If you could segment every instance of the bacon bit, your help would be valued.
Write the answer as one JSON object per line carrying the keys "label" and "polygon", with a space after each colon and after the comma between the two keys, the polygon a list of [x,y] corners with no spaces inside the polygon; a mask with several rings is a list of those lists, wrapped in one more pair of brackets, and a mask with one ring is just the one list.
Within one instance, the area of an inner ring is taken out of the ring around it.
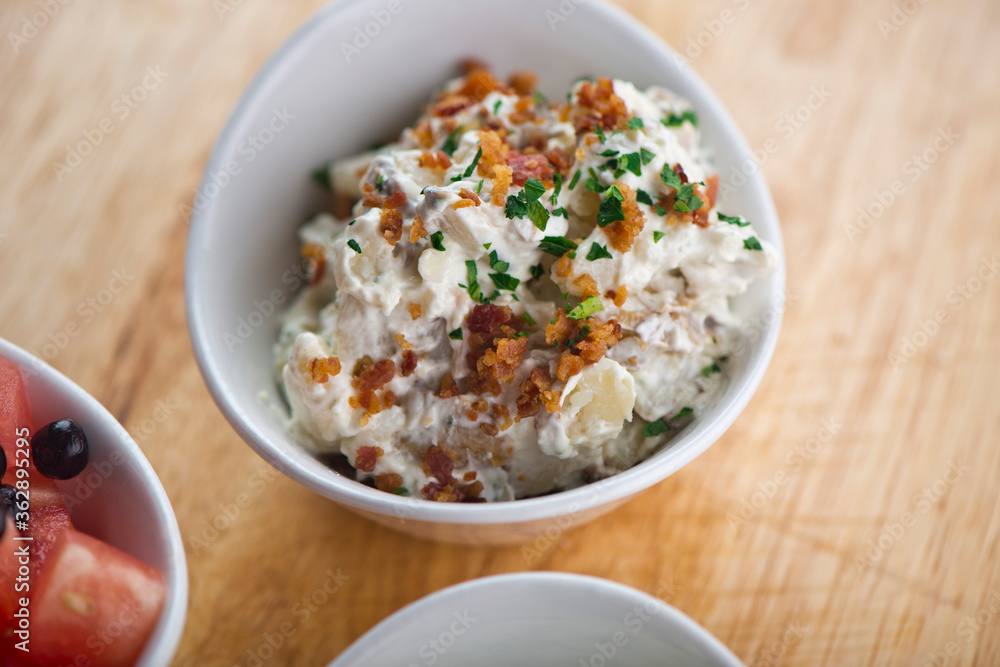
{"label": "bacon bit", "polygon": [[384,450],[380,447],[376,446],[363,446],[358,448],[355,460],[354,467],[360,471],[369,473],[373,472],[378,458],[384,454]]}
{"label": "bacon bit", "polygon": [[413,129],[413,136],[421,147],[426,148],[433,147],[435,140],[431,124],[429,119],[423,119]]}
{"label": "bacon bit", "polygon": [[719,177],[716,173],[706,178],[705,197],[708,203],[708,208],[713,208],[717,203],[719,184]]}
{"label": "bacon bit", "polygon": [[565,253],[555,264],[555,275],[558,277],[566,277],[572,274],[572,261],[569,257],[569,253]]}
{"label": "bacon bit", "polygon": [[510,123],[517,125],[535,121],[537,117],[534,111],[534,100],[530,97],[520,97],[514,106],[514,111],[508,115]]}
{"label": "bacon bit", "polygon": [[494,437],[498,435],[499,431],[498,427],[496,425],[488,423],[483,423],[479,425],[480,430],[485,434],[489,436]]}
{"label": "bacon bit", "polygon": [[409,240],[411,244],[416,244],[419,240],[428,236],[427,231],[420,216],[416,215],[411,226]]}
{"label": "bacon bit", "polygon": [[476,205],[471,200],[465,199],[460,199],[452,204],[451,208],[455,209],[459,209]]}
{"label": "bacon bit", "polygon": [[533,95],[536,89],[538,76],[533,72],[529,71],[516,71],[511,73],[509,80],[510,85],[518,95],[525,96],[529,96]]}
{"label": "bacon bit", "polygon": [[342,369],[338,356],[324,358],[313,358],[308,363],[307,369],[316,383],[325,384],[330,378],[339,374]]}
{"label": "bacon bit", "polygon": [[548,151],[546,155],[549,162],[554,167],[555,171],[561,174],[568,174],[573,165],[573,161],[570,155],[560,148],[556,147]]}
{"label": "bacon bit", "polygon": [[599,296],[599,290],[595,279],[588,274],[582,274],[573,281],[573,285],[581,289],[584,297]]}
{"label": "bacon bit", "polygon": [[476,481],[466,486],[460,486],[458,480],[453,476],[456,454],[445,450],[438,445],[429,447],[423,458],[422,467],[423,472],[434,479],[421,489],[421,495],[426,499],[441,502],[457,502],[478,497],[484,488],[481,482]]}
{"label": "bacon bit", "polygon": [[394,246],[400,239],[402,234],[403,222],[402,215],[397,209],[385,207],[382,211],[380,219],[380,233],[390,246]]}
{"label": "bacon bit", "polygon": [[356,199],[350,195],[338,194],[334,196],[333,209],[334,216],[339,219],[345,219],[351,216],[352,209]]}
{"label": "bacon bit", "polygon": [[528,378],[520,385],[521,395],[516,400],[518,419],[533,416],[539,412],[542,405],[546,407],[547,412],[552,413],[560,410],[558,393],[551,391],[553,380],[548,370],[541,368],[536,368],[531,371]]}
{"label": "bacon bit", "polygon": [[397,396],[392,390],[386,389],[383,394],[383,398],[382,401],[384,405],[384,409],[388,409],[392,408],[395,404],[397,400]]}
{"label": "bacon bit", "polygon": [[469,421],[474,422],[478,421],[479,413],[474,410],[470,408],[470,409],[465,412],[466,416]]}
{"label": "bacon bit", "polygon": [[557,344],[561,345],[566,343],[569,338],[574,335],[577,329],[576,320],[569,318],[564,310],[559,310],[556,315],[555,321],[547,324],[545,328],[546,342],[549,346]]}
{"label": "bacon bit", "polygon": [[477,471],[469,471],[464,474],[462,479],[466,482],[470,482],[476,479],[477,475]]}
{"label": "bacon bit", "polygon": [[384,359],[373,363],[369,357],[365,356],[356,365],[352,385],[357,393],[357,407],[363,407],[370,416],[381,411],[383,407],[375,393],[395,377],[395,363],[390,359]]}
{"label": "bacon bit", "polygon": [[422,315],[422,306],[418,303],[411,303],[408,307],[408,311],[412,320],[419,319]]}
{"label": "bacon bit", "polygon": [[452,374],[448,372],[443,376],[439,392],[439,397],[444,399],[457,397],[459,395],[459,391]]}
{"label": "bacon bit", "polygon": [[510,308],[506,306],[497,306],[490,304],[481,304],[474,307],[466,319],[470,332],[477,333],[486,334],[494,332],[500,325],[512,320],[512,312]]}
{"label": "bacon bit", "polygon": [[506,325],[513,317],[509,307],[486,304],[479,304],[466,317],[466,323],[470,333],[467,340],[469,348],[466,358],[467,364],[473,371],[470,378],[470,390],[477,394],[499,395],[501,390],[500,382],[511,382],[514,377],[514,370],[522,361],[527,349],[527,338],[513,338],[519,332],[515,327]]}
{"label": "bacon bit", "polygon": [[626,285],[622,285],[616,290],[608,290],[607,297],[612,300],[614,305],[619,308],[623,306],[626,301],[628,292]]}
{"label": "bacon bit", "polygon": [[394,337],[396,341],[400,346],[402,350],[408,350],[413,348],[413,345],[407,341],[402,333],[395,333]]}
{"label": "bacon bit", "polygon": [[447,451],[438,445],[432,445],[424,455],[422,463],[422,470],[428,477],[432,477],[442,483],[447,483],[454,480],[452,475],[454,468],[454,460],[455,454]]}
{"label": "bacon bit", "polygon": [[435,152],[425,151],[418,157],[418,166],[422,168],[443,171],[451,167],[453,163],[450,157],[442,149]]}
{"label": "bacon bit", "polygon": [[591,131],[599,124],[606,131],[625,129],[628,118],[628,111],[624,101],[614,93],[614,87],[611,79],[602,77],[597,79],[596,83],[587,81],[580,86],[577,92],[577,100],[579,106],[590,110],[588,114],[577,119],[575,125],[578,135]]}
{"label": "bacon bit", "polygon": [[589,364],[597,363],[603,358],[607,350],[614,346],[622,338],[622,331],[620,323],[613,319],[603,322],[597,318],[588,318],[583,326],[590,326],[589,331],[587,335],[573,346],[573,351],[578,354]]}
{"label": "bacon bit", "polygon": [[380,194],[376,193],[374,186],[368,182],[362,185],[363,193],[363,206],[367,208],[381,208],[383,205],[384,199]]}
{"label": "bacon bit", "polygon": [[695,184],[694,191],[702,202],[702,206],[695,211],[691,212],[693,224],[701,228],[709,228],[708,215],[711,209],[711,198],[701,186]]}
{"label": "bacon bit", "polygon": [[401,377],[409,377],[415,370],[417,363],[417,355],[412,350],[408,349],[403,351],[400,373]]}
{"label": "bacon bit", "polygon": [[562,353],[559,359],[557,367],[557,378],[564,382],[574,375],[581,372],[585,364],[584,360],[580,357],[567,350]]}
{"label": "bacon bit", "polygon": [[494,78],[491,72],[483,66],[470,71],[461,87],[454,91],[443,93],[432,107],[432,112],[435,116],[444,117],[450,116],[481,101],[495,89],[507,95],[512,91],[507,85]]}
{"label": "bacon bit", "polygon": [[480,375],[492,377],[502,382],[510,383],[514,378],[514,369],[520,364],[527,349],[527,340],[523,338],[510,339],[505,338],[495,342],[496,349],[487,349],[483,355],[477,362],[477,370]]}
{"label": "bacon bit", "polygon": [[486,412],[489,408],[488,402],[484,399],[478,399],[472,406],[473,410],[474,410],[478,413],[482,413]]}
{"label": "bacon bit", "polygon": [[638,205],[635,191],[625,184],[615,183],[624,198],[622,204],[625,220],[615,222],[603,228],[604,233],[608,238],[611,246],[622,253],[628,252],[632,247],[634,240],[645,226],[645,217]]}
{"label": "bacon bit", "polygon": [[375,485],[378,490],[386,492],[393,492],[403,486],[403,479],[398,473],[383,473],[375,476]]}
{"label": "bacon bit", "polygon": [[512,182],[512,168],[507,165],[497,165],[494,169],[495,175],[492,181],[492,188],[491,203],[496,206],[504,206],[509,189]]}
{"label": "bacon bit", "polygon": [[499,431],[505,431],[513,424],[513,420],[511,418],[511,411],[507,406],[500,404],[493,404],[492,409],[494,418],[499,421]]}
{"label": "bacon bit", "polygon": [[326,254],[324,249],[321,245],[314,243],[305,243],[300,250],[301,256],[309,263],[310,285],[316,285],[321,281],[325,273],[326,265]]}
{"label": "bacon bit", "polygon": [[471,191],[466,188],[461,188],[459,195],[463,200],[468,200],[473,202],[475,206],[481,206],[481,200],[475,192]]}
{"label": "bacon bit", "polygon": [[479,131],[480,145],[483,152],[477,167],[477,172],[481,177],[495,178],[494,168],[498,165],[507,165],[507,155],[510,149],[497,131],[489,129]]}
{"label": "bacon bit", "polygon": [[529,178],[535,178],[541,181],[548,187],[552,187],[554,170],[548,159],[542,155],[526,155],[517,151],[511,151],[508,155],[507,161],[513,172],[513,185],[523,186]]}

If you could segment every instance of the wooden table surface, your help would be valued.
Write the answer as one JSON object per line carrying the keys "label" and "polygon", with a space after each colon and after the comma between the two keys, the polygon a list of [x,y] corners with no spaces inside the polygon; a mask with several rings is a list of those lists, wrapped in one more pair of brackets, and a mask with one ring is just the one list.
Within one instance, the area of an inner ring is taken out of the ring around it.
{"label": "wooden table surface", "polygon": [[[661,596],[704,625],[751,665],[1000,665],[1000,525],[996,492],[1000,463],[1000,279],[1000,158],[1000,4],[994,0],[817,2],[809,0],[621,0],[620,4],[681,50],[727,105],[757,152],[782,218],[790,292],[781,341],[760,390],[733,428],[700,459],[602,520],[567,533],[532,557],[518,548],[457,548],[413,540],[367,522],[270,470],[232,431],[208,395],[192,355],[185,323],[182,277],[186,224],[180,205],[190,202],[214,139],[256,68],[322,1],[279,2],[231,0],[5,0],[0,9],[0,215],[0,335],[42,356],[101,400],[133,433],[164,483],[186,541],[191,583],[190,613],[176,665],[253,665],[262,654],[270,665],[323,665],[392,611],[442,587],[485,575],[533,569],[575,572],[609,578]],[[331,572],[343,578],[336,594],[319,595]]]}

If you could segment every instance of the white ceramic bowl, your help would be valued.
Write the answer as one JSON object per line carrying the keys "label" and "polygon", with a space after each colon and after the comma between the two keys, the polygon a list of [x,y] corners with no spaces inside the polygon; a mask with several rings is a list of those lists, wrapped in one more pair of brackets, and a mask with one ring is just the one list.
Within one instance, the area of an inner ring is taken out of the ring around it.
{"label": "white ceramic bowl", "polygon": [[135,667],[163,667],[169,664],[180,641],[187,611],[188,581],[185,554],[178,525],[168,498],[152,468],[131,436],[99,402],[67,378],[34,356],[0,338],[0,354],[21,367],[35,423],[44,424],[63,418],[72,418],[80,424],[87,435],[90,451],[90,464],[77,478],[56,483],[64,494],[75,527],[149,564],[163,573],[166,585],[166,596],[161,616]]}
{"label": "white ceramic bowl", "polygon": [[521,667],[529,665],[644,667],[655,665],[686,667],[742,667],[742,663],[720,642],[686,615],[655,597],[624,585],[588,576],[561,573],[533,572],[502,575],[474,580],[444,589],[405,607],[375,626],[338,657],[329,667],[357,667],[377,665],[456,667]]}
{"label": "white ceramic bowl", "polygon": [[[600,484],[534,499],[477,505],[433,503],[379,492],[333,472],[296,444],[260,396],[261,390],[278,397],[271,352],[279,328],[277,315],[293,296],[298,252],[296,231],[305,218],[329,204],[310,179],[311,170],[335,157],[347,156],[394,135],[413,120],[432,91],[456,72],[459,59],[473,55],[491,64],[501,75],[518,68],[538,71],[542,90],[552,97],[563,95],[572,81],[587,73],[625,78],[643,86],[662,84],[689,98],[698,112],[705,141],[721,175],[742,164],[754,164],[749,147],[715,96],[657,37],[625,13],[598,0],[560,3],[567,12],[559,23],[546,14],[556,4],[525,0],[399,0],[342,0],[322,10],[286,42],[261,71],[239,103],[213,151],[194,207],[187,249],[185,283],[189,326],[195,354],[213,397],[237,433],[268,462],[303,485],[381,523],[423,538],[479,544],[513,543],[593,519],[680,469],[715,442],[743,410],[762,378],[777,339],[784,288],[784,269],[758,282],[732,304],[736,312],[753,323],[743,351],[731,365],[731,379],[719,400],[667,447],[643,463]],[[753,220],[761,236],[782,253],[780,229],[770,195],[759,171],[753,169],[745,184],[722,198],[725,209]],[[374,33],[366,45],[358,34]]]}

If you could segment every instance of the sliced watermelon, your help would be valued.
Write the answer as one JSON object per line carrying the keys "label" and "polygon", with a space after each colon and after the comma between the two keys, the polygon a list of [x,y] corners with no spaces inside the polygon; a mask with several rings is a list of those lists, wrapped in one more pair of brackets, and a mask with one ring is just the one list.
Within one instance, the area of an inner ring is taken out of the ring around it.
{"label": "sliced watermelon", "polygon": [[71,664],[79,656],[85,656],[92,667],[126,666],[134,663],[157,622],[165,595],[164,578],[158,570],[99,540],[74,530],[66,530],[61,533],[37,582],[32,602],[32,659],[43,664]]}

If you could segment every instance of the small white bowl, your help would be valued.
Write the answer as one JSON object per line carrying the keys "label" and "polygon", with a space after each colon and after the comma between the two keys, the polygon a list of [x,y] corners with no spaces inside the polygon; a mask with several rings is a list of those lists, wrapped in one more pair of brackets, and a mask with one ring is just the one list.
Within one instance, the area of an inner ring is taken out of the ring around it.
{"label": "small white bowl", "polygon": [[179,644],[187,613],[188,581],[185,553],[178,525],[169,500],[152,468],[131,436],[99,402],[70,380],[34,356],[1,338],[0,355],[20,366],[36,425],[71,417],[83,427],[89,442],[90,464],[77,478],[56,483],[64,494],[75,528],[100,539],[156,568],[164,575],[166,596],[159,620],[135,667],[163,667],[169,664]]}
{"label": "small white bowl", "polygon": [[[398,0],[342,0],[323,9],[285,43],[258,75],[237,106],[213,152],[194,206],[186,257],[185,284],[189,328],[197,360],[214,399],[238,434],[269,463],[305,486],[383,524],[422,538],[477,544],[514,543],[592,520],[678,470],[712,445],[742,412],[763,376],[779,334],[784,288],[784,265],[733,302],[734,311],[749,322],[744,348],[730,366],[730,382],[715,404],[664,449],[646,461],[599,484],[534,499],[476,505],[435,503],[379,492],[334,472],[297,445],[259,394],[280,397],[273,372],[272,349],[279,328],[277,315],[294,296],[299,258],[296,231],[308,215],[329,206],[328,201],[310,180],[311,171],[333,158],[348,156],[395,135],[414,119],[431,92],[456,73],[458,61],[465,56],[479,57],[503,74],[518,68],[537,71],[543,91],[553,98],[563,95],[573,81],[586,73],[625,78],[642,87],[660,83],[688,98],[699,114],[704,140],[721,175],[754,163],[751,150],[714,94],[660,39],[624,12],[597,0],[542,4],[534,0]],[[721,195],[726,210],[749,218],[783,258],[778,218],[762,175],[754,168],[739,189]]]}
{"label": "small white bowl", "polygon": [[427,596],[394,613],[365,634],[327,667],[360,667],[368,665],[459,667],[521,667],[525,665],[561,665],[567,667],[648,667],[652,665],[674,665],[686,667],[743,667],[741,663],[723,644],[686,615],[657,598],[627,586],[594,577],[562,573],[530,572],[495,576],[462,583]]}

